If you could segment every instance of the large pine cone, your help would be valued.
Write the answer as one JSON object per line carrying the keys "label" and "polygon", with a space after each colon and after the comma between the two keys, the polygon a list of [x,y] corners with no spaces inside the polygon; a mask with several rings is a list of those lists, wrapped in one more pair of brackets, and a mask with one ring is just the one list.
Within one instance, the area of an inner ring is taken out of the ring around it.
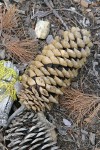
{"label": "large pine cone", "polygon": [[59,150],[58,146],[56,144],[56,133],[55,133],[53,125],[47,121],[45,117],[40,114],[36,114],[30,111],[24,111],[24,112],[17,116],[15,118],[10,124],[8,129],[6,131],[6,135],[5,137],[7,144],[8,142],[7,147],[9,150]]}
{"label": "large pine cone", "polygon": [[61,36],[62,37],[56,36],[52,43],[44,47],[40,56],[39,54],[36,58],[27,69],[22,77],[22,81],[24,88],[21,93],[20,96],[20,101],[24,104],[25,104],[27,108],[31,108],[35,111],[38,111],[46,109],[44,108],[50,109],[50,102],[57,103],[55,96],[59,94],[63,94],[61,90],[61,87],[65,87],[70,85],[70,82],[72,78],[76,77],[78,73],[78,69],[82,67],[85,64],[86,60],[90,53],[90,47],[93,45],[90,39],[90,32],[84,29],[80,29],[76,27],[72,27],[70,31],[64,31]]}

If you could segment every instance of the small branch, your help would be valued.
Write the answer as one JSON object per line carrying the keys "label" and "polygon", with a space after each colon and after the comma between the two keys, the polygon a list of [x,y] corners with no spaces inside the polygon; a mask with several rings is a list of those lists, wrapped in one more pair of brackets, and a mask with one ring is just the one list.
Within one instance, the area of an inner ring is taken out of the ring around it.
{"label": "small branch", "polygon": [[60,17],[57,11],[53,9],[48,0],[44,0],[45,4],[50,8],[51,11],[52,9],[53,14],[59,19],[66,29],[68,29],[67,25],[65,23],[61,17],[61,15]]}
{"label": "small branch", "polygon": [[25,107],[23,104],[19,109],[18,109],[10,116],[8,120],[7,126],[8,128],[9,123],[20,113],[24,111]]}
{"label": "small branch", "polygon": [[57,9],[55,10],[65,11],[69,11],[77,14],[78,15],[82,17],[85,17],[79,13],[75,10],[63,8],[61,9]]}

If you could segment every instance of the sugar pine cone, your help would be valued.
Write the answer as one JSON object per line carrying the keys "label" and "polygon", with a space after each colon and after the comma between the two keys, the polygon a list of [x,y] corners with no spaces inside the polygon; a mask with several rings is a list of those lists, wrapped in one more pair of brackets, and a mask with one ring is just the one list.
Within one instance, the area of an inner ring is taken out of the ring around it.
{"label": "sugar pine cone", "polygon": [[77,27],[72,27],[71,30],[65,31],[64,30],[61,36],[62,37],[56,36],[55,38],[52,42],[52,43],[44,47],[40,56],[39,54],[35,59],[30,65],[25,72],[22,77],[22,81],[24,88],[20,94],[20,102],[26,105],[27,108],[31,108],[35,111],[38,111],[46,109],[44,108],[50,109],[50,104],[51,102],[56,103],[58,103],[55,97],[55,96],[59,94],[63,94],[61,90],[61,87],[65,87],[70,85],[70,83],[71,79],[77,76],[79,68],[80,68],[85,64],[86,60],[90,53],[90,47],[93,45],[90,39],[90,32],[85,29],[80,29]]}
{"label": "sugar pine cone", "polygon": [[59,150],[58,146],[56,144],[56,132],[55,134],[54,128],[52,124],[48,122],[44,116],[44,115],[42,116],[39,114],[38,113],[36,114],[30,111],[24,111],[24,112],[15,117],[15,118],[10,124],[8,128],[7,130],[6,128],[6,134],[5,138],[7,143],[8,143],[7,148],[10,150]]}

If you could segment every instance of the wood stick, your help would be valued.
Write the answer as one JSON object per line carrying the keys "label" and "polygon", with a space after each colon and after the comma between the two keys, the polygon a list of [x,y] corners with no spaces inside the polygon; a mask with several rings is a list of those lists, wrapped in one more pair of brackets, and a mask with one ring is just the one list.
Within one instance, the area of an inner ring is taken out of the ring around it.
{"label": "wood stick", "polygon": [[49,0],[44,0],[45,4],[50,8],[51,11],[52,9],[53,14],[59,19],[66,29],[67,31],[68,29],[68,27],[63,20],[56,10],[54,10],[48,1]]}

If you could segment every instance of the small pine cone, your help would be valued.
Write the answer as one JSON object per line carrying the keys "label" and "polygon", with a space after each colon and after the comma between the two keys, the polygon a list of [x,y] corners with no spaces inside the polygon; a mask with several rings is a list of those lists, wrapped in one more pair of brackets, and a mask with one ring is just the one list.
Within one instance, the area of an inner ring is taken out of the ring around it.
{"label": "small pine cone", "polygon": [[58,102],[55,97],[55,96],[59,94],[63,94],[61,90],[61,87],[65,87],[70,85],[70,83],[71,79],[77,76],[79,68],[80,68],[85,64],[86,60],[90,53],[90,47],[93,45],[90,39],[90,32],[84,29],[80,29],[76,27],[72,27],[71,30],[67,31],[63,31],[61,37],[57,36],[55,38],[52,42],[52,43],[44,47],[42,51],[41,55],[38,55],[35,60],[31,63],[29,67],[23,75],[22,77],[22,81],[24,88],[20,94],[19,98],[21,103],[25,104],[27,108],[31,108],[35,111],[40,111],[46,109],[44,108],[50,109],[50,104],[51,102],[55,103],[59,103]]}
{"label": "small pine cone", "polygon": [[56,134],[54,128],[54,126],[50,123],[48,122],[44,116],[44,115],[42,116],[39,114],[38,113],[36,114],[30,111],[26,111],[26,109],[24,112],[15,117],[15,118],[10,124],[8,128],[7,130],[6,128],[6,135],[5,137],[7,144],[8,142],[7,147],[9,150],[57,150],[59,149],[57,145],[56,144]]}

